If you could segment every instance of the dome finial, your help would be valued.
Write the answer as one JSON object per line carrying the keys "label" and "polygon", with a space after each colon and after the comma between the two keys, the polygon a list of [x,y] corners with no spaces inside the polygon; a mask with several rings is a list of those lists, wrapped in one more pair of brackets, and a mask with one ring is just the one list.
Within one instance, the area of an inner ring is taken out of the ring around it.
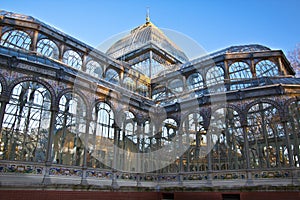
{"label": "dome finial", "polygon": [[147,7],[146,19],[146,23],[149,23],[150,21],[150,14],[149,7]]}

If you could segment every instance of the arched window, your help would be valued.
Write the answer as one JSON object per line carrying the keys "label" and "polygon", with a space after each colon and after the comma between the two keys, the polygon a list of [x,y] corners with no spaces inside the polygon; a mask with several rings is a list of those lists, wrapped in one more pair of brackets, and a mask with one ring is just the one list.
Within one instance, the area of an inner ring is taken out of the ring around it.
{"label": "arched window", "polygon": [[185,163],[184,168],[185,171],[199,171],[207,169],[205,168],[207,167],[203,168],[200,166],[203,165],[207,166],[207,160],[206,156],[207,152],[207,147],[206,131],[204,128],[204,120],[202,116],[198,113],[191,113],[184,119],[183,124],[183,132],[182,139],[184,146],[189,147],[189,150],[183,155],[184,163]]}
{"label": "arched window", "polygon": [[198,73],[194,73],[190,75],[189,76],[187,79],[187,86],[189,90],[198,89],[204,88],[203,87],[203,79],[200,73],[196,72]]}
{"label": "arched window", "polygon": [[269,77],[278,76],[279,74],[279,70],[277,65],[273,62],[269,60],[264,60],[259,62],[258,62],[255,67],[256,71],[256,76],[259,77]]}
{"label": "arched window", "polygon": [[124,138],[131,141],[131,144],[136,145],[138,139],[136,133],[137,127],[137,123],[135,121],[135,117],[132,112],[126,111],[125,112],[125,120],[124,124],[125,132]]}
{"label": "arched window", "polygon": [[93,60],[91,60],[87,62],[86,67],[86,72],[93,76],[98,77],[96,78],[101,78],[102,76],[103,71],[102,68],[99,63]]}
{"label": "arched window", "polygon": [[148,88],[145,84],[139,83],[137,89],[138,94],[139,94],[145,97],[149,97],[147,96],[149,95]]}
{"label": "arched window", "polygon": [[210,122],[209,131],[210,144],[212,159],[212,170],[221,170],[244,169],[246,166],[245,160],[244,145],[245,141],[243,135],[243,130],[241,126],[240,118],[237,112],[231,108],[221,108],[213,112]]}
{"label": "arched window", "polygon": [[[161,144],[162,146],[172,144],[172,139],[176,136],[178,127],[177,122],[173,119],[169,118],[165,120],[164,119],[163,123],[161,139]],[[170,148],[172,147],[168,147]],[[171,150],[173,149],[169,149]]]}
{"label": "arched window", "polygon": [[98,128],[97,132],[100,136],[105,138],[114,139],[114,126],[113,128],[114,120],[114,115],[113,111],[109,105],[106,103],[102,102],[96,105],[98,106],[95,109],[96,112],[95,115],[97,115],[97,122]]}
{"label": "arched window", "polygon": [[270,168],[284,166],[288,166],[289,162],[289,159],[287,147],[286,138],[281,121],[280,117],[279,112],[272,104],[268,103],[257,103],[250,108],[247,116],[249,132],[248,130],[248,136],[250,155],[250,162],[252,168]]}
{"label": "arched window", "polygon": [[72,50],[68,50],[64,53],[63,58],[63,62],[68,65],[76,69],[81,69],[82,65],[82,60],[79,54],[76,52]]}
{"label": "arched window", "polygon": [[233,90],[244,88],[249,86],[252,84],[246,84],[243,82],[243,79],[250,79],[252,78],[252,74],[250,68],[248,64],[244,62],[235,62],[229,66],[229,75],[231,83],[230,89]]}
{"label": "arched window", "polygon": [[141,141],[142,135],[137,135],[137,130],[138,126],[133,113],[129,111],[125,111],[125,118],[123,124],[123,128],[121,140],[122,140],[122,144],[121,146],[123,150],[124,150],[122,155],[121,156],[122,158],[120,163],[123,167],[123,169],[128,170],[132,170],[137,167],[136,164],[136,154],[141,148]]}
{"label": "arched window", "polygon": [[11,30],[6,32],[2,35],[0,45],[11,48],[22,49],[29,50],[31,43],[31,39],[29,35],[25,32],[20,30]]}
{"label": "arched window", "polygon": [[151,123],[149,121],[145,121],[147,122],[144,122],[143,127],[143,143],[144,147],[143,145],[144,152],[150,152],[151,150],[151,137],[153,136],[152,131],[153,129]]}
{"label": "arched window", "polygon": [[81,166],[83,164],[84,146],[86,126],[86,105],[83,99],[79,95],[70,92],[65,94],[60,98],[59,103],[59,110],[56,119],[56,127],[54,136],[53,149],[53,160],[60,164]]}
{"label": "arched window", "polygon": [[244,62],[235,62],[229,66],[229,76],[231,81],[243,79],[247,79],[252,78],[252,74],[250,68],[248,64]]}
{"label": "arched window", "polygon": [[225,91],[224,82],[224,70],[219,66],[213,66],[207,71],[206,76],[206,84],[209,90],[209,92],[218,92]]}
{"label": "arched window", "polygon": [[59,57],[59,50],[57,45],[52,41],[48,39],[42,39],[38,41],[37,46],[37,53],[39,53],[43,55],[54,59],[58,59]]}
{"label": "arched window", "polygon": [[136,87],[136,85],[132,78],[128,77],[125,77],[123,81],[123,86],[129,90],[131,91],[135,91]]}
{"label": "arched window", "polygon": [[180,79],[175,79],[171,81],[168,83],[168,84],[169,89],[173,92],[171,93],[179,93],[183,92],[183,81]]}
{"label": "arched window", "polygon": [[[174,119],[170,118],[168,118],[163,121],[162,125],[162,129],[154,136],[155,141],[154,144],[154,149],[161,148],[163,148],[163,152],[165,152],[164,156],[166,156],[163,160],[173,159],[174,158],[178,157],[180,153],[176,153],[178,152],[179,145],[179,141],[177,135],[178,127],[177,123]],[[179,168],[179,163],[170,163],[162,170],[165,172],[177,172]]]}
{"label": "arched window", "polygon": [[115,131],[114,124],[114,120],[115,118],[114,113],[110,105],[104,102],[100,102],[95,105],[92,114],[92,119],[90,131],[89,142],[89,146],[88,151],[90,155],[89,157],[88,164],[93,167],[105,167],[104,163],[105,164],[111,166],[110,163],[113,157],[114,135]]}
{"label": "arched window", "polygon": [[293,157],[293,166],[298,167],[300,167],[300,101],[294,101],[288,105],[288,108],[289,120],[287,124],[289,137],[290,139],[291,147],[291,152],[293,152],[292,159]]}
{"label": "arched window", "polygon": [[105,80],[114,84],[119,85],[119,75],[117,71],[113,69],[109,69],[106,71]]}
{"label": "arched window", "polygon": [[13,89],[9,102],[6,107],[2,127],[2,131],[0,135],[0,158],[6,160],[16,160],[38,162],[45,162],[49,133],[51,110],[50,112],[51,102],[51,96],[49,91],[42,85],[36,82],[29,81],[17,84]]}

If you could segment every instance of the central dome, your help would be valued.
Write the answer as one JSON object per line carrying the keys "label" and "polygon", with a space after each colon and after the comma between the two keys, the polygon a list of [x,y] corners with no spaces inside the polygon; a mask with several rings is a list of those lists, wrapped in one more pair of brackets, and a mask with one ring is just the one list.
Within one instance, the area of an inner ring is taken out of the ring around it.
{"label": "central dome", "polygon": [[107,50],[106,54],[118,59],[122,58],[121,57],[150,44],[154,45],[175,58],[177,60],[182,63],[188,61],[188,58],[182,50],[173,42],[157,27],[154,24],[147,20],[146,23],[134,29],[126,36],[115,43]]}

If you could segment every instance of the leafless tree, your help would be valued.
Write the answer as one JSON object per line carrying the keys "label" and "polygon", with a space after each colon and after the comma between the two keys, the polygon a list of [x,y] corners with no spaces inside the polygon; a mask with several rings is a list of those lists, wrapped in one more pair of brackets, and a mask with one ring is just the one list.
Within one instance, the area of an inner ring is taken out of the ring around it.
{"label": "leafless tree", "polygon": [[292,49],[294,50],[288,52],[288,58],[292,66],[296,73],[295,77],[300,77],[300,43],[298,43],[295,48],[296,49]]}

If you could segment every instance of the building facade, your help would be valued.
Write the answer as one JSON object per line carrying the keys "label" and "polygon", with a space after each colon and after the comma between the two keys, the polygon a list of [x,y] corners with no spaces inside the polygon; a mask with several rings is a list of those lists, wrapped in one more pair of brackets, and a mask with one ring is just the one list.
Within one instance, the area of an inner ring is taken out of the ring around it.
{"label": "building facade", "polygon": [[135,190],[139,188],[143,190],[180,191],[206,191],[223,189],[243,191],[246,187],[256,191],[261,186],[278,190],[299,190],[300,106],[300,80],[294,77],[295,73],[282,51],[255,44],[234,46],[191,60],[186,56],[184,52],[147,18],[146,23],[134,29],[126,36],[115,43],[105,52],[101,52],[30,16],[3,11],[0,14],[0,125],[0,184],[4,187],[17,187],[24,185],[35,188],[50,188],[54,186],[71,188],[75,185],[82,188],[89,186],[99,189]]}

